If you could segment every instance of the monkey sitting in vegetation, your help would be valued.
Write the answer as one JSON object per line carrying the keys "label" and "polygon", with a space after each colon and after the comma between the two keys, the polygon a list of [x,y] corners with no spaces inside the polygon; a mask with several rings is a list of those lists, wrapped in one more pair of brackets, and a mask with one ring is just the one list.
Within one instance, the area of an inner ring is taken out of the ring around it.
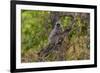
{"label": "monkey sitting in vegetation", "polygon": [[59,36],[61,35],[62,31],[61,24],[58,22],[57,22],[54,27],[49,36],[48,41],[49,39],[49,44],[53,44],[56,45],[59,41],[60,37]]}
{"label": "monkey sitting in vegetation", "polygon": [[[41,57],[42,56],[43,57],[47,56],[49,53],[50,52],[53,50],[55,50],[57,49],[54,49],[56,44],[58,44],[60,41],[61,36],[60,38],[62,31],[62,30],[61,26],[59,22],[56,22],[56,23],[48,38],[49,41],[48,46],[44,47],[47,49],[43,49],[37,54]],[[42,61],[43,61],[43,60],[42,59]]]}

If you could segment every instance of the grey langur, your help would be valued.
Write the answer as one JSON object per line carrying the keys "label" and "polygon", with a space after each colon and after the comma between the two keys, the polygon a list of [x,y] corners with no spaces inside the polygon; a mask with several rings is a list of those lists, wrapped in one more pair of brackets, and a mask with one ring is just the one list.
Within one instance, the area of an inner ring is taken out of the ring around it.
{"label": "grey langur", "polygon": [[48,38],[49,42],[48,45],[50,45],[45,48],[47,49],[43,49],[38,53],[39,55],[44,57],[48,55],[48,53],[54,48],[51,46],[56,46],[54,45],[58,44],[60,38],[61,32],[62,34],[62,29],[60,24],[61,23],[57,22],[51,32]]}
{"label": "grey langur", "polygon": [[59,38],[60,34],[61,36],[62,30],[60,22],[56,22],[55,26],[54,27],[49,36],[48,41],[49,39],[49,44],[54,44],[54,45],[58,43],[59,41],[60,36]]}

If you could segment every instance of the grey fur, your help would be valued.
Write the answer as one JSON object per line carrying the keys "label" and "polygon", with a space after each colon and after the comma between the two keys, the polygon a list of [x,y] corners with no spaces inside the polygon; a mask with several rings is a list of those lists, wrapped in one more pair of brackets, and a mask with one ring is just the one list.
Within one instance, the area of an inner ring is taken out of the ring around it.
{"label": "grey fur", "polygon": [[59,40],[59,36],[61,35],[62,31],[61,24],[58,22],[57,22],[54,27],[54,28],[51,32],[48,39],[49,40],[49,44],[57,44]]}

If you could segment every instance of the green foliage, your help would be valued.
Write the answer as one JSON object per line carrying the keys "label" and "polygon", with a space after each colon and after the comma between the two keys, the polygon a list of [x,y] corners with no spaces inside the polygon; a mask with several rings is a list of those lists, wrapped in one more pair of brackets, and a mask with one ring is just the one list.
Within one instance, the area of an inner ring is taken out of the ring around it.
{"label": "green foliage", "polygon": [[71,17],[67,16],[66,15],[64,19],[62,16],[61,20],[63,29],[67,29],[65,28],[69,25],[67,24],[70,24],[71,20]]}
{"label": "green foliage", "polygon": [[[22,50],[27,50],[33,48],[31,49],[38,50],[43,47],[43,45],[47,43],[48,32],[45,32],[48,30],[44,27],[45,25],[45,21],[43,20],[46,20],[48,16],[49,13],[45,11],[29,11],[31,10],[28,11],[22,10],[21,16],[22,20],[21,25],[22,23],[21,27],[22,31],[21,32],[22,36],[21,34],[22,39],[21,37],[22,41]],[[52,27],[50,25],[47,27]]]}

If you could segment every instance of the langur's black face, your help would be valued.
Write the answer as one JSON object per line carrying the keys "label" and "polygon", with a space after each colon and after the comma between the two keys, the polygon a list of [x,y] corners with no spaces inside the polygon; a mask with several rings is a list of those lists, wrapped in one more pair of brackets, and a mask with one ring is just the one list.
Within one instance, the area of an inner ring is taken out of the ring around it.
{"label": "langur's black face", "polygon": [[58,23],[55,25],[58,27],[60,27],[60,24]]}

